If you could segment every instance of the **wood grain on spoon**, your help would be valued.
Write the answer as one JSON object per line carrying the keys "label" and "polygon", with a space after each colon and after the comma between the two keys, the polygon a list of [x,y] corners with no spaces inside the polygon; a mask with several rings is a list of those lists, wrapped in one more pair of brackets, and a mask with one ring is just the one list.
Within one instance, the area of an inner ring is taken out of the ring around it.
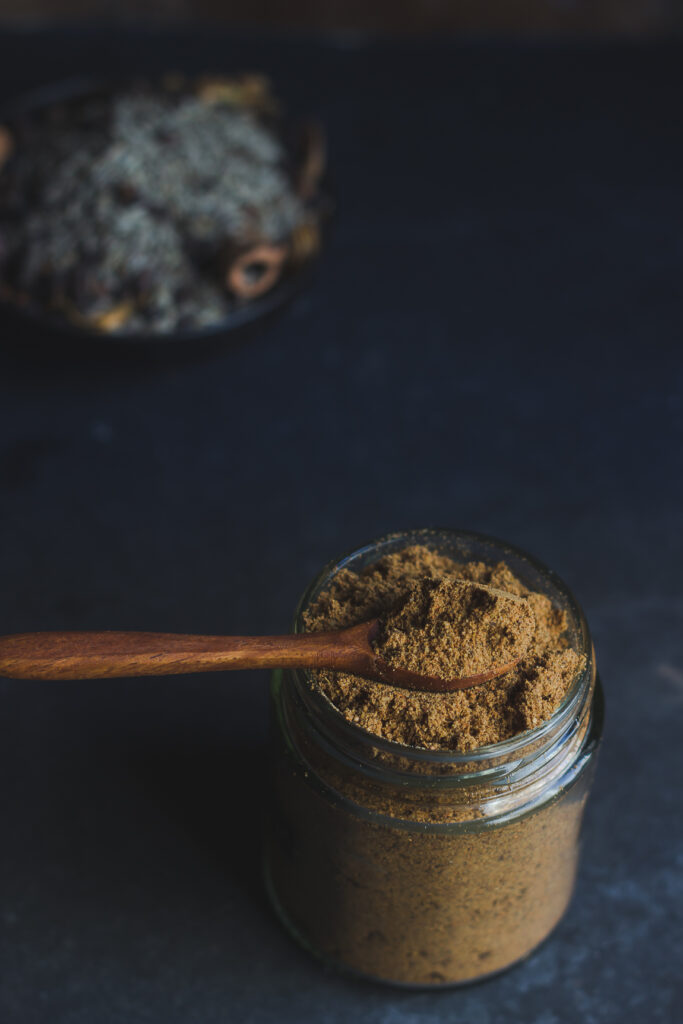
{"label": "wood grain on spoon", "polygon": [[347,672],[405,689],[435,692],[445,692],[475,686],[508,672],[518,663],[518,659],[476,675],[446,680],[391,666],[377,655],[371,644],[379,632],[379,621],[375,619],[340,631],[257,637],[230,637],[138,632],[43,632],[0,636],[0,675],[18,679],[65,680],[163,675],[249,669],[286,668],[326,669]]}

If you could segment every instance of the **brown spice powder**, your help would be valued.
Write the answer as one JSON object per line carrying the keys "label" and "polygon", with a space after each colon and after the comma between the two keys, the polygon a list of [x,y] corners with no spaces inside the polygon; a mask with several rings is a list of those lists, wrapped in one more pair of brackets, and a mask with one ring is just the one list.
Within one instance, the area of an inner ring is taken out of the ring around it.
{"label": "brown spice powder", "polygon": [[317,672],[315,684],[345,718],[371,733],[408,746],[463,751],[506,740],[549,719],[563,699],[580,667],[580,658],[566,641],[566,616],[543,594],[530,592],[503,562],[490,566],[478,561],[461,564],[424,546],[417,545],[386,555],[359,573],[345,568],[336,574],[332,583],[303,615],[308,630],[338,629],[378,616],[384,625],[378,643],[379,652],[392,664],[447,678],[469,674],[521,657],[519,664],[505,675],[470,689],[446,694],[414,692],[372,682],[346,673]]}
{"label": "brown spice powder", "polygon": [[270,881],[280,912],[305,946],[339,965],[368,976],[405,985],[438,985],[460,983],[488,976],[523,958],[549,934],[565,911],[573,889],[578,856],[578,836],[591,775],[584,774],[569,792],[530,815],[489,829],[448,833],[417,826],[413,830],[374,822],[324,798],[302,774],[290,772],[284,763],[276,775],[276,808],[270,820],[267,850]]}
{"label": "brown spice powder", "polygon": [[444,577],[424,579],[412,584],[405,600],[383,618],[381,635],[373,646],[388,664],[444,679],[471,676],[517,660],[525,654],[531,643],[535,629],[535,620],[528,601],[524,598],[473,582]]}

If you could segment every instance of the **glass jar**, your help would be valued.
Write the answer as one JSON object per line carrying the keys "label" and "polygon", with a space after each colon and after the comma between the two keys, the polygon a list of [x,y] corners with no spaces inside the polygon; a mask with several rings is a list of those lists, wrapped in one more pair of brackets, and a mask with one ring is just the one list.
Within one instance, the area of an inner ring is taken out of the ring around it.
{"label": "glass jar", "polygon": [[572,594],[555,574],[521,551],[482,535],[444,530],[419,530],[383,538],[326,567],[310,586],[296,612],[295,631],[303,631],[302,614],[342,567],[357,571],[391,551],[419,543],[459,561],[505,562],[529,589],[545,594],[567,614],[570,643],[583,658],[583,667],[551,719],[511,739],[464,753],[408,747],[382,739],[348,722],[312,684],[307,671],[276,671],[272,680],[274,773],[273,804],[266,831],[265,870],[270,899],[285,926],[307,949],[335,965],[378,980],[413,986],[454,985],[500,972],[529,954],[553,930],[568,906],[575,880],[582,817],[602,732],[602,698],[586,621]]}

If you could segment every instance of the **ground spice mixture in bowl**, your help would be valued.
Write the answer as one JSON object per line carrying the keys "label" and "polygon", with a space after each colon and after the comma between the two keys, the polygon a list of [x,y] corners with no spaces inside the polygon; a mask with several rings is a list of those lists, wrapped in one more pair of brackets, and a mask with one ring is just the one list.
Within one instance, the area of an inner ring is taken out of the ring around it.
{"label": "ground spice mixture in bowl", "polygon": [[296,290],[319,251],[329,202],[324,193],[325,149],[321,128],[313,123],[297,124],[284,116],[265,76],[251,74],[232,77],[179,77],[112,85],[75,82],[19,100],[0,113],[0,299],[11,309],[60,330],[98,340],[185,340],[241,327],[280,306]]}
{"label": "ground spice mixture in bowl", "polygon": [[513,652],[514,667],[506,674],[470,689],[444,693],[409,692],[342,673],[285,671],[274,673],[274,799],[266,836],[266,879],[273,905],[290,932],[313,953],[338,966],[382,981],[421,986],[460,984],[493,974],[524,958],[552,931],[569,904],[575,877],[580,826],[600,740],[602,701],[589,634],[582,612],[561,580],[526,554],[493,539],[463,532],[424,530],[389,536],[326,568],[305,594],[294,622],[298,631],[337,628],[378,617],[383,625],[376,644],[383,657],[405,667],[452,677],[465,666],[481,668]]}

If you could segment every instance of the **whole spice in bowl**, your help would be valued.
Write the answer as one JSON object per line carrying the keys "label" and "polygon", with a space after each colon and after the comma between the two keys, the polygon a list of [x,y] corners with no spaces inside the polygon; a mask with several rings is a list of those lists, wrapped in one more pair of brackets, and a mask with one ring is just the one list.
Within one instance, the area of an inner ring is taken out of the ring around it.
{"label": "whole spice in bowl", "polygon": [[578,853],[578,835],[600,737],[600,698],[589,635],[579,608],[562,582],[526,555],[491,539],[451,531],[415,531],[370,544],[321,574],[304,597],[295,623],[300,631],[334,629],[376,617],[383,623],[376,645],[384,658],[404,667],[451,676],[510,658],[519,659],[509,673],[470,689],[441,693],[411,692],[339,672],[276,672],[273,687],[275,721],[274,802],[266,839],[266,878],[273,903],[289,930],[310,950],[336,965],[381,980],[410,985],[458,984],[494,973],[525,957],[559,922],[572,893]]}
{"label": "whole spice in bowl", "polygon": [[[290,144],[267,79],[254,74],[239,77],[187,79],[175,75],[158,82],[92,90],[13,114],[0,129],[0,295],[18,307],[60,319],[77,329],[114,335],[159,336],[218,328],[243,308],[292,278],[318,253],[323,207],[319,186],[325,166],[322,135],[309,129],[301,134],[303,149]],[[314,179],[307,175],[305,195],[300,186],[302,172],[314,164]],[[301,245],[302,232],[309,240],[304,252]]]}

